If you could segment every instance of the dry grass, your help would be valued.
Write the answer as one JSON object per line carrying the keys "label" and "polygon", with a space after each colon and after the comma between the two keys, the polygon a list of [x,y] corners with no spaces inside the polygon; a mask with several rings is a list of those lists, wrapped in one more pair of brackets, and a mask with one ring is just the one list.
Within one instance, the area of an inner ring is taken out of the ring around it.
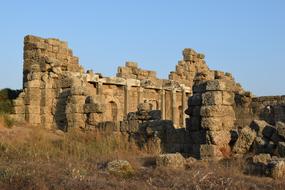
{"label": "dry grass", "polygon": [[[66,189],[147,189],[236,189],[283,189],[285,184],[284,180],[275,181],[269,178],[262,178],[243,175],[243,161],[239,160],[234,161],[230,160],[219,162],[211,162],[199,161],[189,165],[186,170],[172,170],[154,167],[154,157],[144,151],[139,150],[133,143],[129,143],[125,137],[114,134],[103,134],[95,131],[87,132],[83,132],[79,130],[72,130],[66,134],[61,134],[37,128],[21,127],[14,127],[10,129],[4,128],[0,130],[0,189],[33,189],[40,190],[53,189],[57,190]],[[116,159],[122,159],[127,160],[135,167],[135,173],[127,178],[111,175],[105,169],[107,162]]]}

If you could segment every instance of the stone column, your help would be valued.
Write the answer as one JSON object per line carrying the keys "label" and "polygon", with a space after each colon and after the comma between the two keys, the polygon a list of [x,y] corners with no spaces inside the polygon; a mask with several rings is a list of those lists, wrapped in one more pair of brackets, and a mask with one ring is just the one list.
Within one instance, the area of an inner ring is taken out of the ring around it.
{"label": "stone column", "polygon": [[138,102],[137,103],[138,105],[143,102],[143,94],[144,88],[140,86],[138,88]]}
{"label": "stone column", "polygon": [[125,86],[124,87],[124,114],[126,117],[129,111],[128,107],[129,101],[129,86],[127,85]]}
{"label": "stone column", "polygon": [[176,114],[177,114],[176,105],[176,91],[174,88],[172,91],[172,120],[174,125],[178,124],[177,123]]}
{"label": "stone column", "polygon": [[97,85],[97,95],[102,95],[103,89],[102,91],[103,83],[102,82],[98,82]]}
{"label": "stone column", "polygon": [[162,118],[164,121],[166,117],[165,116],[165,91],[163,88],[160,92],[161,100],[161,106],[160,104],[161,108]]}
{"label": "stone column", "polygon": [[181,103],[182,107],[182,115],[183,123],[183,127],[186,127],[185,119],[186,117],[185,113],[186,107],[186,100],[187,102],[186,97],[186,93],[184,88],[183,87],[182,94],[182,105]]}

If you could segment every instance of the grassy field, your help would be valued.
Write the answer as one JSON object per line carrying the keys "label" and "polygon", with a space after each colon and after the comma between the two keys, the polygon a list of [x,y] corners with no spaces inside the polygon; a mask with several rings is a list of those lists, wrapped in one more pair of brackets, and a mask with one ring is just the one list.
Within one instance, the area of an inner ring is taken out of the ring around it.
{"label": "grassy field", "polygon": [[[56,131],[51,131],[38,128],[32,128],[25,124],[16,124],[19,126],[8,127],[0,127],[0,189],[8,190],[23,189],[45,190],[50,189],[60,190],[67,189],[77,189],[81,190],[98,189],[177,189],[268,189],[284,189],[285,185],[285,180],[274,180],[270,178],[250,176],[243,174],[243,162],[226,160],[218,163],[212,162],[198,161],[187,165],[187,168],[182,170],[172,170],[165,168],[155,168],[155,154],[146,150],[140,150],[133,144],[128,142],[127,138],[114,134],[105,134],[94,131],[90,131],[86,132],[75,129],[66,134]],[[134,168],[135,173],[130,176],[118,176],[108,173],[106,169],[106,164],[115,159],[119,159],[128,160]]]}

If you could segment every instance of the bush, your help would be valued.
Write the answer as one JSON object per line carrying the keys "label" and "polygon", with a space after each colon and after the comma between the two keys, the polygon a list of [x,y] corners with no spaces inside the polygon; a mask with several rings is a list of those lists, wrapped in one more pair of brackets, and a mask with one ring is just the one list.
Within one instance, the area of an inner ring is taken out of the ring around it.
{"label": "bush", "polygon": [[0,123],[3,127],[12,128],[10,127],[14,126],[15,122],[15,120],[8,115],[4,113],[0,113]]}

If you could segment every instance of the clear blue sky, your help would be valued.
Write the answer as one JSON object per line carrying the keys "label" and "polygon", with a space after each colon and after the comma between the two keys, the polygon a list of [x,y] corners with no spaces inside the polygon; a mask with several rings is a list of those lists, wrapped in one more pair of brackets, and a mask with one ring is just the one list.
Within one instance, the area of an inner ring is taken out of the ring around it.
{"label": "clear blue sky", "polygon": [[183,48],[190,47],[206,54],[207,63],[211,69],[223,70],[233,73],[235,78],[245,89],[250,90],[257,95],[272,95],[285,94],[285,0],[279,0],[186,0],[104,0],[82,1],[62,0],[48,0],[44,1],[34,0],[10,0],[0,2],[0,62],[1,66],[0,75],[0,87],[22,88],[23,37],[28,34],[38,35],[44,37],[56,37],[68,42],[75,55],[79,56],[81,65],[88,69],[92,69],[96,72],[100,72],[107,77],[115,74],[118,66],[123,65],[126,60],[138,61],[142,68],[156,70],[159,77],[167,78],[170,71],[174,70],[178,60],[182,58],[181,53]]}

